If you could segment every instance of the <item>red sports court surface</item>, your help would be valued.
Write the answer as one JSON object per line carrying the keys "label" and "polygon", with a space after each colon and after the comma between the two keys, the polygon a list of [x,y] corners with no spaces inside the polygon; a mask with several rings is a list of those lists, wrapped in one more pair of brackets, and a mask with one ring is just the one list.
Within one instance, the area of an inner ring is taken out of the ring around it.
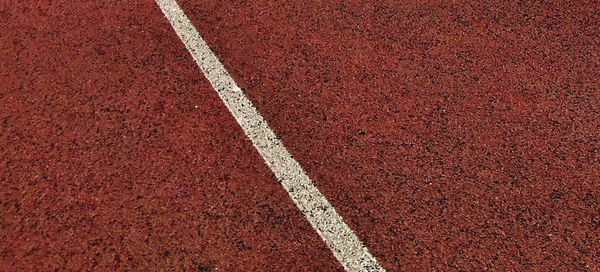
{"label": "red sports court surface", "polygon": [[[304,170],[384,269],[391,271],[600,271],[600,3],[593,1],[518,2],[406,1],[333,2],[209,1],[179,0],[179,4],[222,63]],[[172,270],[205,271],[343,271],[343,267],[300,212],[212,88],[154,1],[126,1],[69,2],[7,1],[0,6],[0,270]]]}

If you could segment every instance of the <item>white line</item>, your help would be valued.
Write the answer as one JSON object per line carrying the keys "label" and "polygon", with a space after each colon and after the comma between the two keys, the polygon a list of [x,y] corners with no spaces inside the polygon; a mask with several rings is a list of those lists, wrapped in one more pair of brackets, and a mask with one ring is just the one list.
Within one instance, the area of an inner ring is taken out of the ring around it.
{"label": "white line", "polygon": [[292,157],[249,100],[243,93],[205,42],[175,0],[155,0],[192,56],[199,67],[263,158],[295,203],[346,270],[351,271],[385,271],[343,220],[328,201],[319,191],[298,163]]}

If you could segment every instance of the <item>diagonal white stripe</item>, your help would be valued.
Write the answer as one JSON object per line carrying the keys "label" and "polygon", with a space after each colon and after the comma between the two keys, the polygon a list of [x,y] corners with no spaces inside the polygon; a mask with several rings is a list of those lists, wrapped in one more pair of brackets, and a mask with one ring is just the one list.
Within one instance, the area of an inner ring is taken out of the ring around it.
{"label": "diagonal white stripe", "polygon": [[202,38],[175,0],[155,0],[192,56],[199,67],[263,158],[295,203],[346,270],[351,271],[385,271],[367,249],[347,225],[324,196],[319,191],[297,162],[292,157],[252,104],[250,100],[246,97]]}

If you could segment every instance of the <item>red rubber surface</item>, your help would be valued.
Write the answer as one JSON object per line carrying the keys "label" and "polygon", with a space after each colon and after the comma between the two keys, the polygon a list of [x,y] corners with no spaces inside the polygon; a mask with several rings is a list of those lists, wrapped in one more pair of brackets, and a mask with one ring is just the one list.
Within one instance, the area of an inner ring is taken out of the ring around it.
{"label": "red rubber surface", "polygon": [[2,86],[0,101],[0,271],[119,270],[151,271],[155,270],[208,271],[218,268],[224,271],[313,270],[341,270],[340,266],[277,181],[198,69],[154,1],[117,2],[105,1],[73,4],[67,1],[48,3],[25,1],[2,7],[0,25],[2,36],[0,79]]}
{"label": "red rubber surface", "polygon": [[[235,1],[179,1],[196,27],[292,154],[387,271],[574,270],[600,270],[600,27],[600,4],[594,1],[439,3],[313,3],[257,1],[254,5]],[[100,1],[89,3],[21,1],[0,6],[0,270],[208,270],[241,271],[298,270],[319,271],[342,270],[333,256],[283,190],[193,62],[154,2],[145,0],[132,3]]]}
{"label": "red rubber surface", "polygon": [[574,2],[514,3],[510,1],[491,1],[472,3],[440,3],[354,2],[342,4],[329,1],[307,4],[298,1],[258,3],[180,0],[185,11],[233,76],[317,185],[384,267],[390,271],[465,270],[600,270],[600,141],[600,66],[600,5],[596,2]]}

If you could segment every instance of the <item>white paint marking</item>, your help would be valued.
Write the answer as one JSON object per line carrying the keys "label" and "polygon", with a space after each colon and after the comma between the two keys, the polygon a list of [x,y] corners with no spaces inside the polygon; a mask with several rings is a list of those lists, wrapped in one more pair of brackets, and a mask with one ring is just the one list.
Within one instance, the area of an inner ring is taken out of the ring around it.
{"label": "white paint marking", "polygon": [[385,271],[358,238],[347,225],[329,202],[319,191],[298,163],[292,157],[249,100],[243,93],[205,42],[175,0],[155,0],[192,56],[199,67],[263,158],[295,203],[346,270],[351,271]]}

